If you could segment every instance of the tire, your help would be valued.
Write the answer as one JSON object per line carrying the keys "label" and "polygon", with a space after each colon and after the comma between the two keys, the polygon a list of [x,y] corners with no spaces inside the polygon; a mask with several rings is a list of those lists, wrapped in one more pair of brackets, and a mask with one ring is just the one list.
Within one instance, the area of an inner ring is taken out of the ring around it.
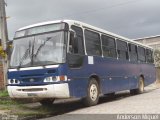
{"label": "tire", "polygon": [[144,91],[144,81],[143,77],[140,77],[138,83],[138,87],[139,88],[130,90],[130,94],[134,94],[132,95],[138,94],[142,94]]}
{"label": "tire", "polygon": [[83,101],[85,105],[85,106],[89,107],[90,106],[96,105],[98,103],[99,99],[99,86],[95,78],[91,78],[89,81],[88,87],[87,90],[87,95],[83,100]]}
{"label": "tire", "polygon": [[48,106],[53,105],[53,103],[55,99],[44,99],[40,101],[39,101],[42,106]]}

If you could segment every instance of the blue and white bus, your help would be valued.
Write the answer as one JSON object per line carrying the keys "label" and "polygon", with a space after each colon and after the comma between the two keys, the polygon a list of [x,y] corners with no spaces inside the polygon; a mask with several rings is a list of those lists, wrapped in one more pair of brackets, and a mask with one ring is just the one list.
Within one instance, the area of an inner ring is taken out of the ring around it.
{"label": "blue and white bus", "polygon": [[81,22],[72,20],[62,20],[60,21],[53,21],[36,24],[19,29],[16,33],[13,42],[13,51],[11,56],[10,65],[8,72],[8,91],[11,98],[35,98],[39,100],[42,105],[48,105],[53,103],[56,98],[82,98],[86,106],[97,105],[100,95],[113,94],[118,91],[129,90],[132,94],[143,93],[144,87],[152,83],[156,80],[155,75],[155,69],[153,57],[153,49],[147,46],[118,35]]}

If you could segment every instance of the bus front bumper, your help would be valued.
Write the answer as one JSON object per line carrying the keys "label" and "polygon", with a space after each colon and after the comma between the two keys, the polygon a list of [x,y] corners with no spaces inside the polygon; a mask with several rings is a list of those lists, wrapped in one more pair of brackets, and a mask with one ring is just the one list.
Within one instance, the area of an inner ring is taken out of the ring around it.
{"label": "bus front bumper", "polygon": [[7,87],[9,95],[12,98],[43,98],[41,99],[46,98],[69,98],[70,96],[68,83],[65,83],[61,84],[53,84],[49,85],[37,86],[9,86]]}

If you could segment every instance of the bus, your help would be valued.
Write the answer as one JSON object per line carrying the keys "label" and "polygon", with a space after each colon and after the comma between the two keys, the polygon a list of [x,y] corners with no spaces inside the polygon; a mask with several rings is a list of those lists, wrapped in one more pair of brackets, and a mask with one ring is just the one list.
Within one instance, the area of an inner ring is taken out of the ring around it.
{"label": "bus", "polygon": [[24,27],[16,31],[13,43],[13,51],[12,51],[10,63],[8,71],[8,84],[7,86],[8,92],[11,98],[23,99],[32,98],[36,99],[43,105],[51,105],[55,99],[77,98],[82,100],[86,106],[92,106],[97,104],[101,95],[112,95],[118,91],[129,90],[131,94],[144,93],[144,87],[152,83],[156,80],[155,72],[155,68],[153,56],[153,49],[150,47],[124,37],[118,35],[93,26],[85,23],[73,20],[59,20],[57,21],[53,21],[40,23]]}

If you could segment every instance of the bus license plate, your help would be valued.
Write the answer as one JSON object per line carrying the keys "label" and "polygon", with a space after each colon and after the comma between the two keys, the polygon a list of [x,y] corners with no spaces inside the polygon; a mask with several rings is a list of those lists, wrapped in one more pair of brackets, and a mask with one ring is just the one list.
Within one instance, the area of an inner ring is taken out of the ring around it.
{"label": "bus license plate", "polygon": [[31,97],[37,97],[37,94],[35,93],[28,93],[28,96]]}

